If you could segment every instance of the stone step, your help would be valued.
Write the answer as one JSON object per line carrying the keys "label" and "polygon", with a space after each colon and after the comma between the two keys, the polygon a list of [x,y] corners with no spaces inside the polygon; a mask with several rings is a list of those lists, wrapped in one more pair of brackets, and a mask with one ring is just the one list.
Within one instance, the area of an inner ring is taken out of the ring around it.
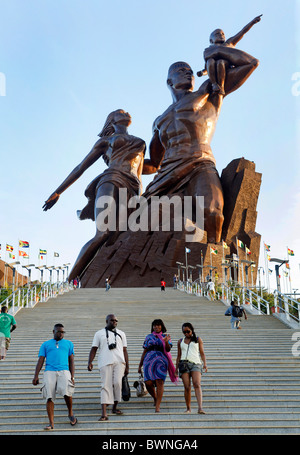
{"label": "stone step", "polygon": [[[139,435],[246,434],[299,434],[300,397],[298,393],[300,382],[300,360],[291,355],[293,331],[272,316],[250,316],[247,322],[242,321],[243,331],[233,331],[230,327],[230,318],[223,317],[226,307],[220,302],[215,303],[170,289],[162,294],[158,288],[131,289],[112,289],[107,293],[101,289],[81,289],[65,294],[47,302],[37,304],[35,308],[23,310],[16,315],[18,329],[13,334],[11,345],[5,362],[0,362],[0,434],[15,435],[36,435],[47,434],[42,429],[47,423],[45,405],[38,388],[31,385],[39,348],[42,342],[51,338],[54,323],[62,322],[67,330],[66,338],[74,342],[76,388],[74,398],[74,411],[79,419],[78,425],[73,429],[68,422],[64,400],[58,396],[55,405],[55,430],[49,434],[70,435],[92,434],[99,435]],[[198,416],[195,396],[192,392],[192,415],[184,414],[185,406],[182,382],[175,386],[167,379],[160,413],[155,415],[151,397],[137,398],[133,386],[130,402],[120,403],[124,416],[111,415],[108,422],[97,422],[100,415],[100,396],[99,375],[96,358],[93,373],[87,372],[87,360],[94,333],[104,325],[105,315],[113,312],[117,314],[120,328],[126,332],[130,364],[129,384],[138,378],[137,368],[142,351],[143,340],[150,330],[151,321],[158,317],[163,319],[173,339],[172,357],[176,360],[177,340],[181,338],[181,324],[186,321],[193,322],[197,334],[203,338],[209,370],[202,378],[204,407],[208,414]]]}

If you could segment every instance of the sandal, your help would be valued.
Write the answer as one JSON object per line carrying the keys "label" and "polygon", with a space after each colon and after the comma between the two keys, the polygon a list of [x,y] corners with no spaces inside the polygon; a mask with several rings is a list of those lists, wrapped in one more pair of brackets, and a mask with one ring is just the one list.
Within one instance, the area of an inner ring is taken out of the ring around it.
{"label": "sandal", "polygon": [[97,420],[100,421],[105,421],[109,420],[108,417],[109,416],[102,416]]}
{"label": "sandal", "polygon": [[114,412],[112,413],[119,415],[123,415],[123,412],[121,410],[117,409],[111,411]]}
{"label": "sandal", "polygon": [[78,421],[76,417],[74,416],[68,416],[69,420],[70,420],[70,424],[71,426],[75,426],[76,425]]}
{"label": "sandal", "polygon": [[50,431],[54,429],[54,427],[50,424],[45,427],[44,428],[45,431]]}

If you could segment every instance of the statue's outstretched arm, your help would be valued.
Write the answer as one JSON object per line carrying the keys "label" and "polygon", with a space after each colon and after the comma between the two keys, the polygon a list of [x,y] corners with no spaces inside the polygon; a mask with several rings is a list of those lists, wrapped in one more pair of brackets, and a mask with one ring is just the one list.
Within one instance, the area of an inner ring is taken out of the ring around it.
{"label": "statue's outstretched arm", "polygon": [[261,20],[261,16],[263,15],[260,15],[256,17],[244,27],[243,28],[242,30],[232,37],[225,41],[227,42],[227,43],[232,45],[235,46],[243,37],[253,26],[253,25],[257,23]]}
{"label": "statue's outstretched arm", "polygon": [[43,206],[43,210],[46,211],[50,209],[58,200],[61,194],[79,178],[94,162],[98,160],[100,156],[104,154],[108,147],[108,143],[106,139],[100,138],[96,143],[90,152],[79,165],[74,168],[73,170],[57,189],[50,196],[45,202]]}

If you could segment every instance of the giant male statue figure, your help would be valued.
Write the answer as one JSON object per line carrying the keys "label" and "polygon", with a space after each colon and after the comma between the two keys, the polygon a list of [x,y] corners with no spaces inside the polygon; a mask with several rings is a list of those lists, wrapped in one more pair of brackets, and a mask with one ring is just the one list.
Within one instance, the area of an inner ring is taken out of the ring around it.
{"label": "giant male statue figure", "polygon": [[[224,95],[212,91],[212,82],[208,79],[194,92],[194,76],[191,68],[186,62],[177,62],[170,66],[168,74],[167,84],[172,94],[173,102],[164,113],[155,120],[153,127],[153,137],[149,147],[150,153],[150,159],[144,160],[147,165],[147,173],[158,173],[142,195],[146,197],[179,194],[183,196],[193,196],[193,200],[196,200],[195,196],[204,196],[204,228],[207,233],[207,243],[216,243],[221,241],[223,219],[223,194],[219,176],[215,166],[215,160],[210,145],[223,101]],[[257,67],[260,61],[246,53],[246,57],[240,66],[231,67],[227,69],[224,89],[225,96],[239,88]],[[218,60],[226,59],[226,52],[219,46],[207,51],[206,57]]]}

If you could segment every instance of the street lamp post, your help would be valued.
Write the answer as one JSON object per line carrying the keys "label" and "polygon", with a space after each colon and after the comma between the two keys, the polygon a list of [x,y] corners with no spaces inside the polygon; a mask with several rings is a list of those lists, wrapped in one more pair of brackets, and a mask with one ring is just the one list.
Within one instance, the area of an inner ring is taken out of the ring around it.
{"label": "street lamp post", "polygon": [[190,273],[190,277],[189,278],[191,282],[193,281],[192,276],[192,270],[197,268],[194,266],[189,265],[188,268],[189,269],[191,269]]}
{"label": "street lamp post", "polygon": [[63,268],[61,267],[57,267],[53,268],[57,271],[57,288],[58,290],[59,282],[59,271]]}
{"label": "street lamp post", "polygon": [[52,286],[52,274],[54,268],[55,270],[55,267],[54,266],[50,266],[50,267],[45,266],[45,269],[49,270],[50,276],[50,286]]}
{"label": "street lamp post", "polygon": [[67,270],[67,277],[68,279],[69,271],[69,267],[70,263],[63,264],[64,268],[65,266]]}
{"label": "street lamp post", "polygon": [[258,267],[258,271],[259,285],[261,297],[263,297],[263,295],[261,283],[261,269],[263,269],[263,267]]}
{"label": "street lamp post", "polygon": [[29,264],[26,266],[22,265],[22,268],[25,268],[28,272],[28,279],[27,286],[29,290],[31,287],[31,271],[30,267],[35,267],[35,264]]}
{"label": "street lamp post", "polygon": [[44,265],[42,266],[34,267],[39,270],[41,274],[40,280],[41,284],[41,288],[43,285],[43,274],[44,270],[43,269],[47,267]]}
{"label": "street lamp post", "polygon": [[[176,263],[178,266],[178,276],[180,282],[180,269],[183,268],[184,268],[184,264],[180,262],[176,262]],[[184,281],[184,271],[183,274],[183,280],[181,281]]]}
{"label": "street lamp post", "polygon": [[243,263],[247,265],[245,265],[246,281],[246,288],[248,289],[249,284],[248,277],[248,271],[249,267],[251,267],[254,262],[252,261],[245,260],[241,260],[242,265]]}
{"label": "street lamp post", "polygon": [[15,289],[15,276],[16,268],[12,266],[17,265],[21,263],[18,261],[15,262],[9,263],[5,263],[5,267],[9,267],[13,272],[13,276],[12,293],[13,293]]}
{"label": "street lamp post", "polygon": [[270,262],[274,262],[278,264],[275,265],[276,278],[277,290],[280,294],[281,292],[280,279],[279,268],[284,264],[288,263],[289,261],[284,259],[272,258],[271,257]]}

